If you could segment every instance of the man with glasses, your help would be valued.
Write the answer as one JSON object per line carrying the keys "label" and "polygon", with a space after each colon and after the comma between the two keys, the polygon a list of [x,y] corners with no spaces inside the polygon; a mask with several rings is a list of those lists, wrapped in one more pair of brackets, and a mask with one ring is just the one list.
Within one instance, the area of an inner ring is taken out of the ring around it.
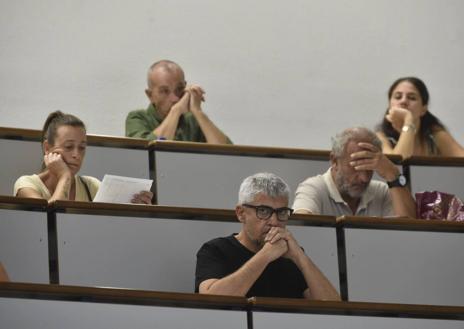
{"label": "man with glasses", "polygon": [[241,231],[237,234],[211,240],[203,245],[197,254],[197,260],[195,284],[195,291],[204,294],[232,295],[249,297],[253,296],[295,298],[303,298],[322,300],[340,300],[339,294],[324,275],[305,253],[293,236],[286,228],[287,221],[292,213],[292,209],[288,208],[289,194],[289,186],[279,177],[270,173],[258,173],[245,179],[240,186],[238,203],[236,207],[236,214],[238,219],[242,224]]}

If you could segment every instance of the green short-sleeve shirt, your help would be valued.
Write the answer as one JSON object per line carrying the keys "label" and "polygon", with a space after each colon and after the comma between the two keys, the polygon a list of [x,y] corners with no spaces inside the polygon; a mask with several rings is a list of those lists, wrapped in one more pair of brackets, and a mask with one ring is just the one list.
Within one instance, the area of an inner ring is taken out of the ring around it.
{"label": "green short-sleeve shirt", "polygon": [[[156,140],[157,138],[163,136],[156,136],[152,131],[161,124],[163,120],[156,109],[153,104],[150,104],[147,109],[136,110],[129,113],[126,119],[126,136],[129,137],[139,138],[151,140]],[[179,121],[174,140],[179,141],[206,142],[206,139],[193,114],[189,112],[182,115]]]}

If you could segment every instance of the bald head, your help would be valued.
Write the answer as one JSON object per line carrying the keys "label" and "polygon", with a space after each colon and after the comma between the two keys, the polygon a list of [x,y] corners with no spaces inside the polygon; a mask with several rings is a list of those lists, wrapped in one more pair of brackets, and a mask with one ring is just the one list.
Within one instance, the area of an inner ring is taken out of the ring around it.
{"label": "bald head", "polygon": [[147,78],[147,88],[145,92],[150,101],[155,107],[162,118],[166,117],[173,105],[177,103],[183,95],[185,90],[186,84],[184,77],[184,73],[180,66],[174,62],[167,60],[161,60],[151,65],[148,71]]}
{"label": "bald head", "polygon": [[172,61],[168,60],[161,60],[152,64],[149,69],[147,73],[147,85],[149,89],[153,88],[153,87],[156,82],[156,77],[159,73],[164,74],[162,73],[180,77],[184,80],[184,73],[181,67],[176,63]]}

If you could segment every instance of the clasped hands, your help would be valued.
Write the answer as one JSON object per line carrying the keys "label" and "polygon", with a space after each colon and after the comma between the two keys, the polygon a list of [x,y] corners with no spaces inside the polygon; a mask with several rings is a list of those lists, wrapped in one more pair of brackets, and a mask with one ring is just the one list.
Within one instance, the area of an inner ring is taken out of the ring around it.
{"label": "clasped hands", "polygon": [[181,98],[172,108],[178,111],[182,114],[189,112],[195,113],[196,112],[201,111],[201,102],[206,100],[204,99],[205,92],[200,86],[196,85],[190,85],[185,88],[184,93]]}
{"label": "clasped hands", "polygon": [[266,235],[264,241],[265,243],[263,247],[264,252],[269,252],[270,261],[272,261],[282,256],[290,259],[296,263],[298,258],[303,254],[303,250],[300,247],[295,239],[292,235],[286,228],[278,227],[272,227]]}

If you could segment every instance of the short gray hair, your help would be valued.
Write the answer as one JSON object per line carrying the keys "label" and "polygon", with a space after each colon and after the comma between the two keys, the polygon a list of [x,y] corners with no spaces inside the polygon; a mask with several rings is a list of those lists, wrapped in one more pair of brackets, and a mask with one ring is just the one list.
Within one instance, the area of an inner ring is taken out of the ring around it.
{"label": "short gray hair", "polygon": [[343,156],[346,146],[350,141],[361,142],[367,142],[372,144],[380,150],[382,150],[382,143],[374,132],[364,127],[355,127],[346,129],[332,138],[332,151],[333,155],[337,158]]}
{"label": "short gray hair", "polygon": [[238,200],[239,204],[247,203],[254,201],[255,197],[260,194],[263,194],[271,198],[280,198],[282,197],[288,200],[290,191],[288,184],[284,180],[278,176],[272,173],[258,173],[244,179],[240,187],[238,196]]}

